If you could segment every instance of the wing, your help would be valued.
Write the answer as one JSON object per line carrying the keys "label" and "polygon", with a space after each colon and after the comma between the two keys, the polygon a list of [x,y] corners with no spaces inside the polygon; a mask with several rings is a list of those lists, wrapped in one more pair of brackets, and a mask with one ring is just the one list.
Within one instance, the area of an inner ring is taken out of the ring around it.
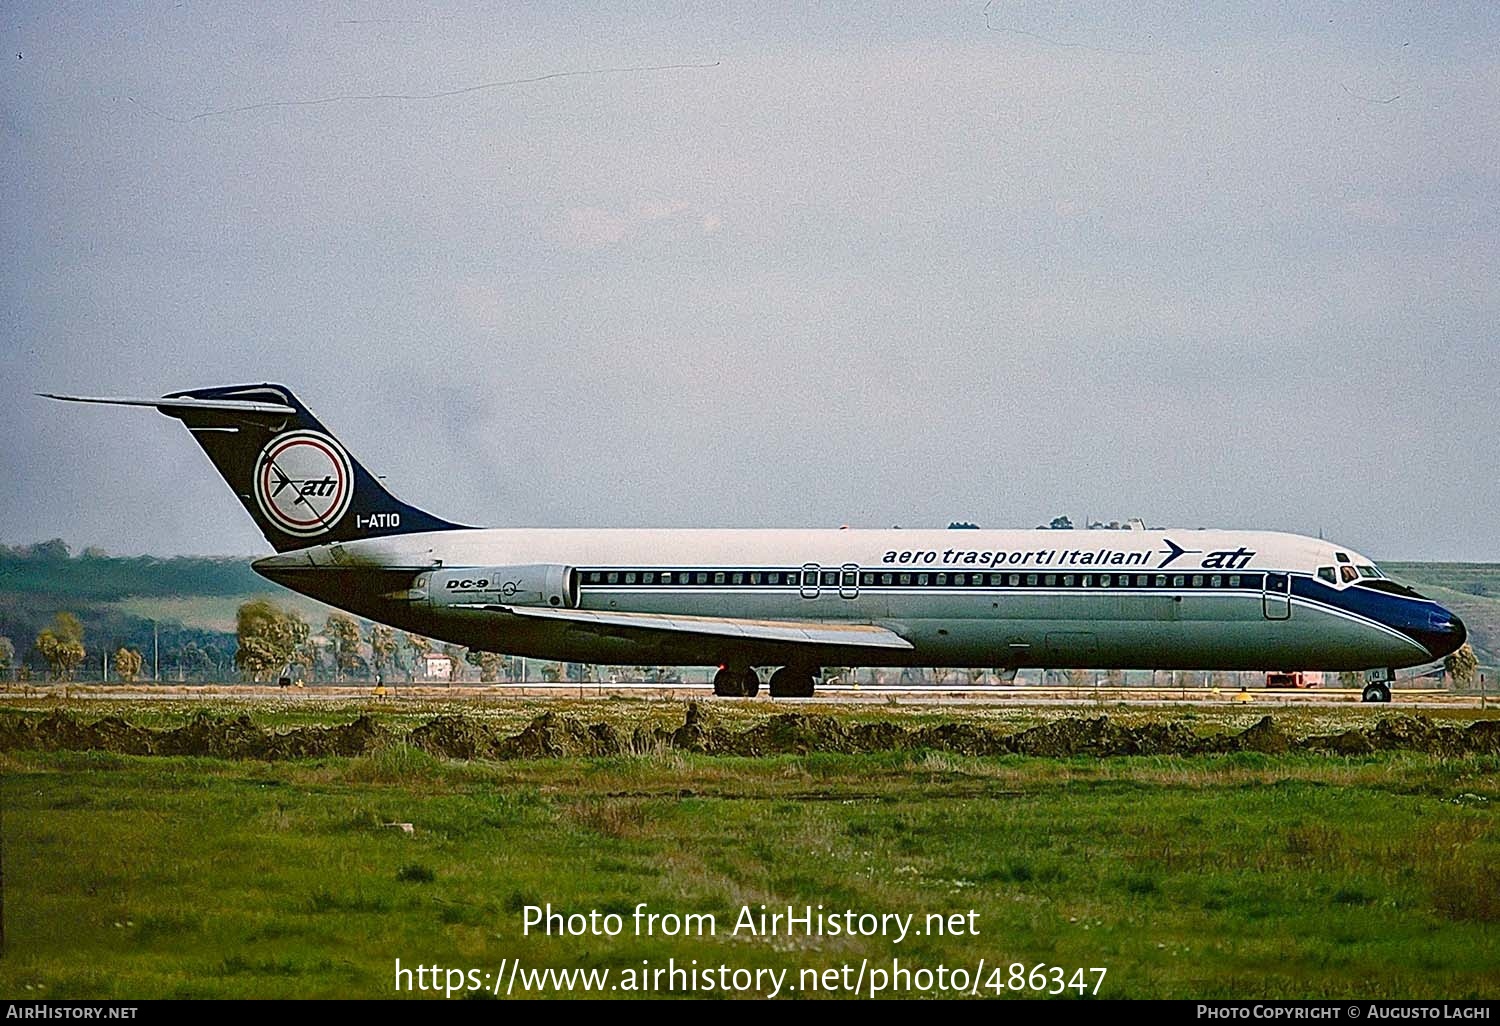
{"label": "wing", "polygon": [[761,620],[685,615],[603,611],[485,604],[463,607],[528,618],[563,622],[576,629],[641,642],[721,641],[757,649],[791,649],[827,651],[856,650],[912,651],[913,645],[895,632],[875,624]]}

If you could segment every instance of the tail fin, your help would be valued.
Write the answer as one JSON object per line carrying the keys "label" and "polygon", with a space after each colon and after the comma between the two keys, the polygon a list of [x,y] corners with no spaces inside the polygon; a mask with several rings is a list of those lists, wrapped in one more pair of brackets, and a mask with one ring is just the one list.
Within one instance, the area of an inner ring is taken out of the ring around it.
{"label": "tail fin", "polygon": [[150,406],[184,423],[278,553],[316,544],[388,535],[464,528],[397,500],[347,451],[287,388],[276,384],[257,384],[181,391],[154,400],[47,396],[62,400]]}

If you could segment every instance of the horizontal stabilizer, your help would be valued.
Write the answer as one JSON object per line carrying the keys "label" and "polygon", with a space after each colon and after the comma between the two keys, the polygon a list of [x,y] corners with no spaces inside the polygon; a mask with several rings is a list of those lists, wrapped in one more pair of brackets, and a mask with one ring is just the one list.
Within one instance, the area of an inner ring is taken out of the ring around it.
{"label": "horizontal stabilizer", "polygon": [[47,393],[36,393],[42,397],[62,401],[129,406],[146,406],[158,409],[220,411],[282,415],[290,415],[298,412],[292,407],[277,403],[257,401],[220,399],[100,397],[71,396]]}
{"label": "horizontal stabilizer", "polygon": [[567,621],[582,627],[604,631],[615,628],[681,636],[707,636],[738,639],[750,642],[849,647],[909,651],[914,645],[889,629],[872,624],[756,620],[716,617],[495,605],[477,605],[470,607],[534,618]]}

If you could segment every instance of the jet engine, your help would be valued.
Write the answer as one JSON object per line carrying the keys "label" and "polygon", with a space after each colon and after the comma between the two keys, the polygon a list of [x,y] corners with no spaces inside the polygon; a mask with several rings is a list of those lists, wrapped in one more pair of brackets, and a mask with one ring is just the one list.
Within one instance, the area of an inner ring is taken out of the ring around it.
{"label": "jet engine", "polygon": [[515,605],[575,608],[578,604],[578,586],[576,570],[572,567],[554,564],[532,564],[445,569],[429,571],[418,576],[410,593],[412,599],[436,607],[449,607],[459,605]]}

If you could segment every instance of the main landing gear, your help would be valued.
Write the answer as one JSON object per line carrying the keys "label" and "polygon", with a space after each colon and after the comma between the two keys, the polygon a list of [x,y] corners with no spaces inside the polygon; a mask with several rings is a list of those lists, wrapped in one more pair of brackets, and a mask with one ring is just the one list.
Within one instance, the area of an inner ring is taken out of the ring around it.
{"label": "main landing gear", "polygon": [[725,666],[720,668],[714,679],[714,692],[716,696],[727,697],[756,697],[760,688],[760,680],[755,670],[750,668],[737,668]]}
{"label": "main landing gear", "polygon": [[[816,668],[788,666],[776,670],[771,676],[769,682],[769,695],[774,698],[789,698],[812,697],[819,672]],[[755,697],[759,692],[761,686],[759,677],[754,669],[739,667],[723,666],[714,677],[714,694],[721,697]]]}
{"label": "main landing gear", "polygon": [[774,698],[813,697],[815,682],[815,672],[812,668],[788,666],[776,670],[772,675],[769,682],[770,695]]}

